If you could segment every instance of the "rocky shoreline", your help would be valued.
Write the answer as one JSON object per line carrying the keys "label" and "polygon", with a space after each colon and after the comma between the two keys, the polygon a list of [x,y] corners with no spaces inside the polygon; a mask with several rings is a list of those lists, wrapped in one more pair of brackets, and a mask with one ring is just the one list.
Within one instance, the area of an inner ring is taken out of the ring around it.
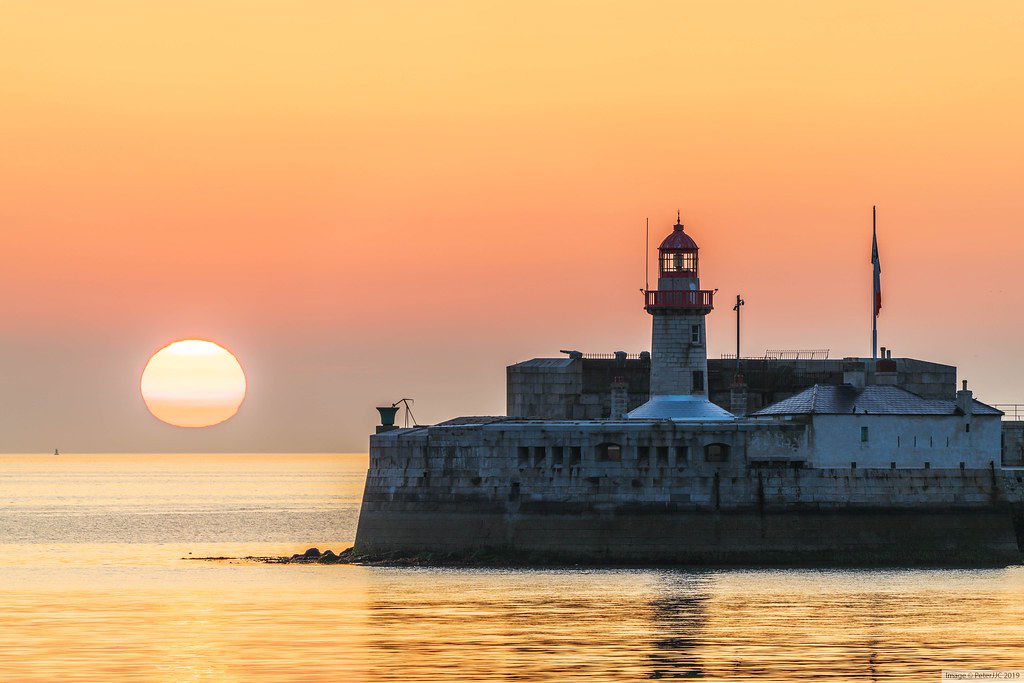
{"label": "rocky shoreline", "polygon": [[313,547],[290,556],[200,557],[182,558],[196,560],[250,562],[270,564],[336,564],[383,567],[528,568],[554,567],[573,568],[618,567],[663,567],[686,568],[736,567],[757,568],[773,567],[808,568],[959,568],[1000,567],[1022,564],[1020,554],[1008,557],[961,553],[938,552],[925,558],[919,553],[907,556],[896,547],[889,552],[853,555],[841,552],[821,553],[768,553],[757,551],[744,554],[714,555],[703,553],[678,558],[676,562],[667,562],[662,559],[636,557],[627,562],[605,557],[583,558],[517,551],[501,547],[478,549],[470,552],[358,553],[352,546],[338,553]]}

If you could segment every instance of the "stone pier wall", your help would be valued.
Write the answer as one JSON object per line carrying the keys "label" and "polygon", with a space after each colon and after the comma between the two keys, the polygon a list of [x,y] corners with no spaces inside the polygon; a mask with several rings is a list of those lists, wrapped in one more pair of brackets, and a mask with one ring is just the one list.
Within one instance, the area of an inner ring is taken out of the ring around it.
{"label": "stone pier wall", "polygon": [[[731,446],[727,461],[711,461],[699,442],[681,446],[652,446],[645,461],[634,447],[610,454],[601,450],[602,429],[635,429],[637,437],[659,433],[654,425],[547,425],[543,438],[523,439],[536,426],[499,423],[401,430],[371,437],[371,459],[356,540],[358,552],[465,552],[477,548],[504,548],[519,552],[538,552],[570,560],[773,563],[799,560],[877,563],[943,562],[944,558],[966,563],[1021,561],[1014,515],[1021,524],[1022,473],[994,468],[961,470],[801,469],[786,465],[782,456],[800,454],[800,426],[778,432],[730,424],[690,438]],[[766,449],[780,456],[770,467],[749,455]],[[662,434],[665,443],[686,443],[680,434]]]}

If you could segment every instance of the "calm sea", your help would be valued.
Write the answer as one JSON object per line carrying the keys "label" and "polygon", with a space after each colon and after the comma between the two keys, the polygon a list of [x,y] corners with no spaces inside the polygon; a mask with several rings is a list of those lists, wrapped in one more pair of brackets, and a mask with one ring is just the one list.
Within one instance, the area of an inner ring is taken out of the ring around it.
{"label": "calm sea", "polygon": [[212,563],[182,559],[191,556],[290,554],[314,545],[339,551],[352,543],[367,460],[365,456],[313,455],[0,455],[0,681],[115,680],[437,681],[687,678],[791,681],[808,679],[938,681],[940,668],[1024,669],[1024,569],[858,571],[768,570],[452,570]]}

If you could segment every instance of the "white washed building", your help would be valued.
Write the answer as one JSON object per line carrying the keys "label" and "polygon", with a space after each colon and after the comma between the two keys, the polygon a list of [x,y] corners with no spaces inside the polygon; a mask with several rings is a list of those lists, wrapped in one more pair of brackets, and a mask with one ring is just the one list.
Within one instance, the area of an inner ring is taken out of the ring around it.
{"label": "white washed building", "polygon": [[806,423],[803,452],[806,456],[805,466],[818,468],[975,469],[999,466],[1001,455],[1001,411],[973,399],[972,393],[965,388],[957,393],[957,400],[926,399],[896,386],[882,385],[855,386],[819,384],[754,413],[752,417]]}

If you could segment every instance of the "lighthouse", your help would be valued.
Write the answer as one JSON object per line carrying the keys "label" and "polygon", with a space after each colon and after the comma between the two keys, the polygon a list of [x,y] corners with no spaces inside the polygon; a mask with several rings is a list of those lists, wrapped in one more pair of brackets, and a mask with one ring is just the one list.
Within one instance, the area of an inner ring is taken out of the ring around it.
{"label": "lighthouse", "polygon": [[733,419],[733,415],[713,404],[707,398],[708,390],[706,317],[713,309],[714,291],[701,289],[699,274],[699,248],[691,236],[687,234],[679,215],[672,231],[659,245],[657,290],[644,290],[645,309],[652,317],[651,363],[650,370],[650,400],[627,415],[628,418],[691,420],[714,420]]}

